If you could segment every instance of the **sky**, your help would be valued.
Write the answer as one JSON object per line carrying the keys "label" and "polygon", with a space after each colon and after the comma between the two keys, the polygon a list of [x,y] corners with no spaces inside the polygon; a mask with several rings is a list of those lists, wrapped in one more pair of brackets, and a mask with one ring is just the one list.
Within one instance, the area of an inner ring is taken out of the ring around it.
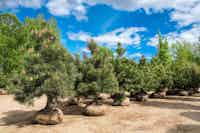
{"label": "sky", "polygon": [[100,46],[104,46],[109,48],[115,50],[118,42],[121,42],[126,51],[125,56],[132,59],[139,59],[143,54],[150,60],[156,53],[157,49],[158,31],[172,44],[178,41],[187,41],[193,43],[197,42],[200,35],[200,0],[0,0],[0,13],[13,13],[23,22],[26,17],[35,17],[39,14],[43,14],[46,19],[53,18],[57,20],[57,23],[60,30],[61,40],[62,43],[72,54],[85,52],[89,54],[89,50],[87,48],[87,41],[94,39]]}

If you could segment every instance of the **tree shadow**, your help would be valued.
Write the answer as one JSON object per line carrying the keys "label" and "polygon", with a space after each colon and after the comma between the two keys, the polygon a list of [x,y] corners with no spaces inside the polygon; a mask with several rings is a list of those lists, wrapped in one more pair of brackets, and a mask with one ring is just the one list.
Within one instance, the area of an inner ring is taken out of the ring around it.
{"label": "tree shadow", "polygon": [[9,111],[2,114],[5,114],[6,116],[0,119],[0,126],[4,126],[15,125],[19,127],[22,127],[27,125],[32,124],[33,117],[37,111],[29,111],[19,110],[15,110],[13,111]]}
{"label": "tree shadow", "polygon": [[167,97],[162,99],[173,100],[187,101],[196,102],[200,102],[200,99],[198,99],[194,97],[190,97],[178,96],[165,96]]}
{"label": "tree shadow", "polygon": [[65,115],[82,115],[82,112],[83,108],[76,105],[73,105],[69,106],[64,106],[66,107],[62,109],[62,110]]}
{"label": "tree shadow", "polygon": [[166,133],[200,133],[200,125],[191,125],[193,124],[189,125],[188,125],[181,124],[177,125],[173,128],[168,130]]}
{"label": "tree shadow", "polygon": [[[198,121],[199,123],[200,119],[200,112],[184,112],[180,114],[182,115],[180,116],[183,116],[187,118],[189,118],[195,121]],[[199,130],[199,132],[200,132],[200,131]]]}
{"label": "tree shadow", "polygon": [[200,110],[200,106],[193,105],[185,103],[172,103],[164,101],[146,101],[148,102],[138,103],[139,104],[144,106],[148,106],[160,108],[173,109],[185,109],[196,110]]}

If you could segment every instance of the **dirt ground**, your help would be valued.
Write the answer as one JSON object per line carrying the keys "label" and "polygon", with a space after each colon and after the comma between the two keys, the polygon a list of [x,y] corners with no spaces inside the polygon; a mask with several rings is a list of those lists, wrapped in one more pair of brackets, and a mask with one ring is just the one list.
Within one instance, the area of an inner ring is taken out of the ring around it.
{"label": "dirt ground", "polygon": [[44,107],[45,103],[45,99],[43,98],[36,100],[34,107],[29,107],[22,105],[18,103],[13,100],[13,96],[9,95],[0,96],[0,133],[200,133],[200,98],[194,97],[168,97],[168,99],[151,99],[147,102],[143,103],[132,102],[132,104],[128,107],[113,107],[109,106],[107,115],[100,117],[89,117],[83,116],[79,114],[74,113],[65,115],[63,123],[58,125],[50,126],[46,126],[34,124],[30,124],[30,119],[34,114],[38,110]]}

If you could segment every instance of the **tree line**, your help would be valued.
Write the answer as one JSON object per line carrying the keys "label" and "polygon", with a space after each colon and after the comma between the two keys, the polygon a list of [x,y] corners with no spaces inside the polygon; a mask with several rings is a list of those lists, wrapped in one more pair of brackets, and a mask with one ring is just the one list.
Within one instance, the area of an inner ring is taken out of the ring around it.
{"label": "tree line", "polygon": [[[50,110],[57,102],[58,98],[71,95],[79,97],[87,97],[91,98],[97,103],[97,98],[100,93],[117,94],[122,94],[115,96],[122,97],[125,92],[129,92],[134,93],[140,91],[159,91],[163,89],[174,90],[197,90],[200,86],[200,42],[192,44],[185,41],[177,42],[173,45],[168,43],[168,40],[164,38],[159,34],[157,53],[151,60],[147,60],[144,56],[137,62],[124,56],[126,50],[123,48],[121,43],[118,43],[116,51],[112,51],[105,47],[99,45],[93,40],[89,41],[87,46],[91,53],[90,57],[83,53],[83,58],[81,59],[79,54],[71,55],[63,46],[60,42],[59,30],[54,19],[45,20],[41,15],[35,18],[26,18],[24,22],[20,22],[17,17],[11,14],[0,14],[0,88],[4,88],[10,92],[15,94],[15,99],[23,103],[32,103],[34,98],[42,96],[44,93],[47,97],[49,99],[45,108]],[[114,57],[114,53],[118,53]]]}

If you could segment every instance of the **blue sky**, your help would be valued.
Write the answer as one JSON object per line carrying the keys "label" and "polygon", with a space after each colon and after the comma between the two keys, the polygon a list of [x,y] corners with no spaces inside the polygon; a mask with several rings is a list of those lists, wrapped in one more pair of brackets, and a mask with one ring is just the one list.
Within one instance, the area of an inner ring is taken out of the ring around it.
{"label": "blue sky", "polygon": [[193,43],[198,41],[198,37],[200,36],[200,0],[0,0],[0,13],[9,12],[16,14],[22,22],[25,17],[35,17],[39,14],[43,14],[47,20],[52,17],[56,19],[61,32],[61,41],[66,48],[72,53],[78,53],[87,52],[86,43],[89,39],[94,39],[99,45],[108,47],[114,51],[118,42],[122,42],[123,47],[127,49],[125,55],[129,58],[137,59],[144,55],[149,59],[156,54],[157,36],[158,30],[165,37],[168,39],[171,44],[181,40],[185,40]]}

